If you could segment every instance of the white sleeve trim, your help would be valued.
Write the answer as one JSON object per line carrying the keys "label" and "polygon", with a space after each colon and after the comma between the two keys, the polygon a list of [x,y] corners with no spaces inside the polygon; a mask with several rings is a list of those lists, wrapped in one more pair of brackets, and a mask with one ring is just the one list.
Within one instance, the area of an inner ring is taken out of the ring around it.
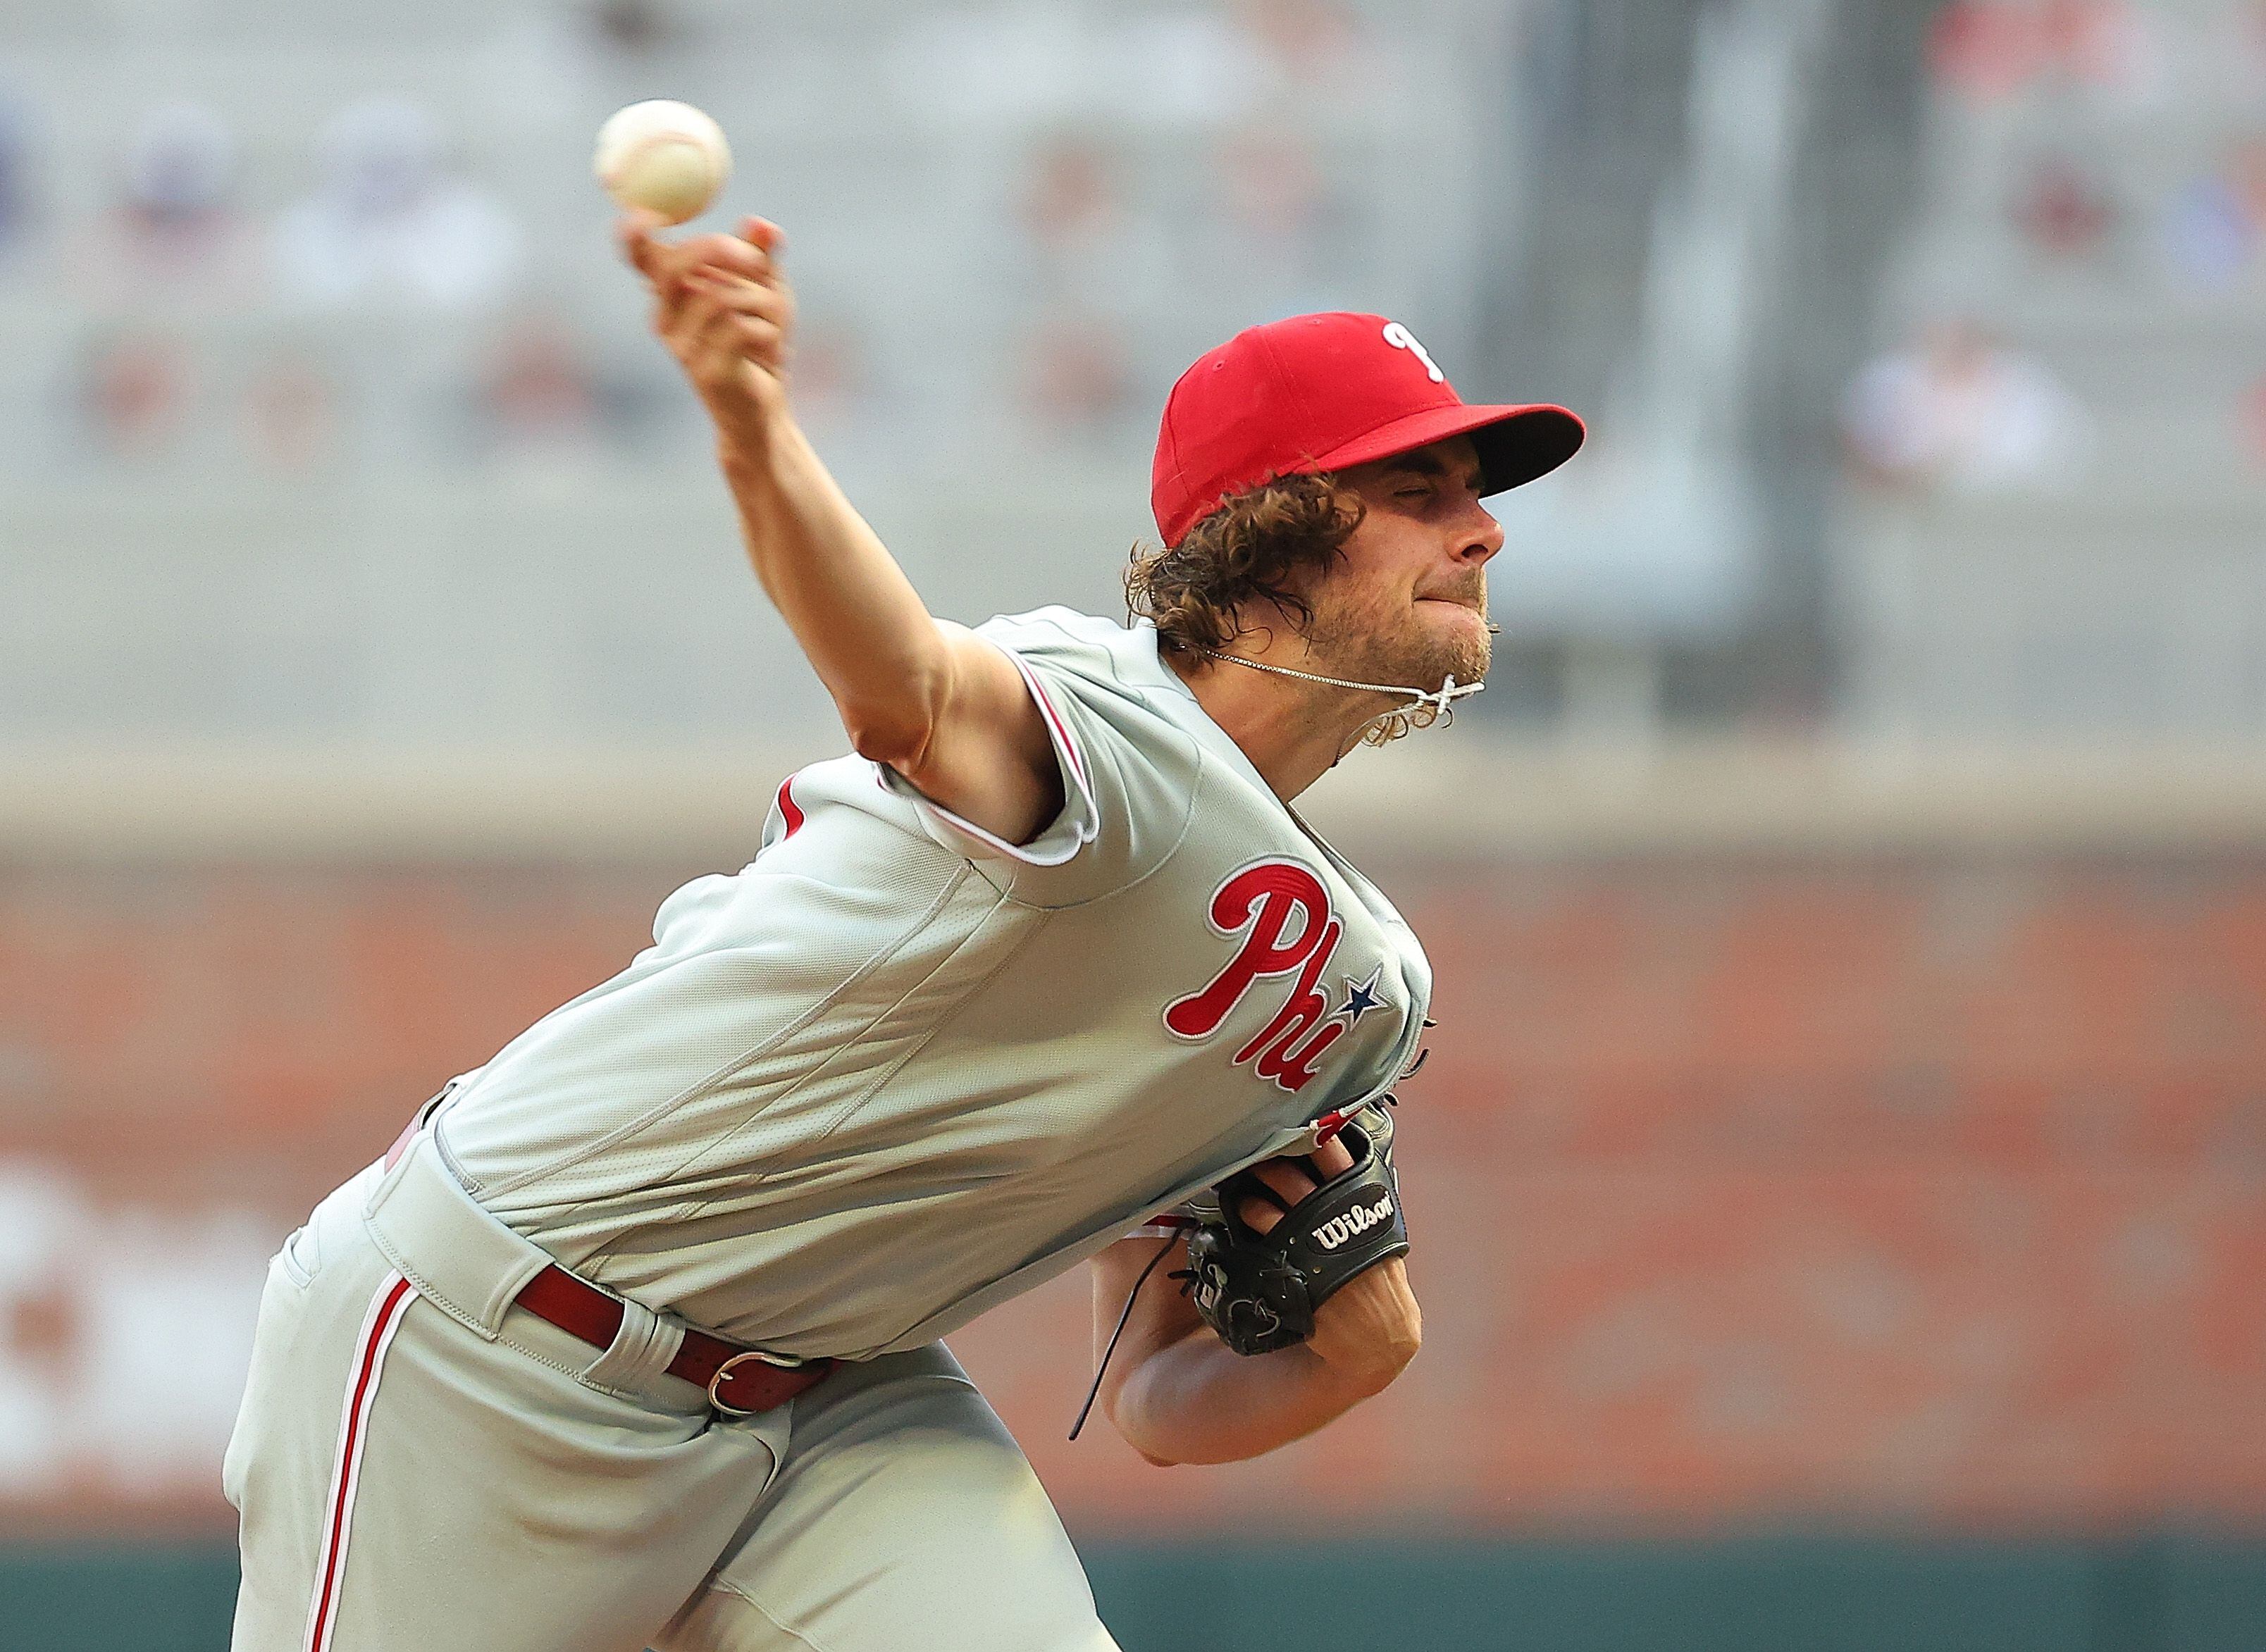
{"label": "white sleeve trim", "polygon": [[884,786],[911,800],[926,822],[965,844],[947,843],[948,848],[972,845],[983,853],[1036,868],[1065,865],[1098,834],[1098,815],[1083,757],[1069,728],[1028,662],[1014,651],[992,642],[1017,668],[1042,718],[1065,785],[1065,808],[1029,844],[1016,845],[934,801],[887,764],[876,764]]}

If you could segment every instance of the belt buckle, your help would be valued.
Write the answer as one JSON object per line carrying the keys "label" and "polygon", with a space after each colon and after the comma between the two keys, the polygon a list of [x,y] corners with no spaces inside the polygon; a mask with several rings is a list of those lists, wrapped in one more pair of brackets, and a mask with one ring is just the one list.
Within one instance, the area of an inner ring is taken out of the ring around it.
{"label": "belt buckle", "polygon": [[790,1371],[801,1368],[810,1362],[802,1357],[756,1349],[749,1349],[734,1354],[719,1365],[707,1384],[707,1398],[713,1409],[727,1416],[742,1417],[755,1415],[757,1412],[734,1406],[720,1398],[719,1390],[736,1367],[746,1362],[753,1362]]}

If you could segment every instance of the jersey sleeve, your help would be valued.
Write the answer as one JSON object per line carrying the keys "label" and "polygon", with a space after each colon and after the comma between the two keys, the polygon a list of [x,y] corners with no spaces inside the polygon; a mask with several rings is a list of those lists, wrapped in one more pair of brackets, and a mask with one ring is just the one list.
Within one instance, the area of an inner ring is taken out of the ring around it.
{"label": "jersey sleeve", "polygon": [[1188,822],[1201,758],[1195,741],[1121,671],[1117,650],[1133,635],[1109,622],[1062,610],[1043,610],[1034,614],[987,621],[976,633],[1002,649],[1015,664],[1046,726],[1065,799],[1060,812],[1027,844],[1012,844],[925,796],[894,770],[882,768],[883,785],[911,802],[930,837],[973,861],[1014,898],[1036,906],[1064,906],[1100,898],[1152,872],[1178,844]]}

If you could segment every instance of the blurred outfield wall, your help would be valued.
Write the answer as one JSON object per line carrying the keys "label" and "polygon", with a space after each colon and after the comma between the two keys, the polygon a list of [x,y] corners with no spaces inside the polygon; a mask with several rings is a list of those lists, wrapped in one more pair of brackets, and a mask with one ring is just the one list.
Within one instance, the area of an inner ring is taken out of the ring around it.
{"label": "blurred outfield wall", "polygon": [[[1434,1059],[1404,1091],[1405,1159],[1428,1345],[1402,1384],[1314,1440],[1252,1465],[1148,1469],[1107,1433],[1062,1440],[1087,1371],[1087,1306],[1077,1276],[1000,1310],[955,1341],[1078,1532],[1128,1646],[1239,1645],[2252,1648],[2266,1600],[2266,857],[2243,786],[2167,768],[2146,788],[2071,769],[1897,776],[1810,754],[1693,750],[1610,771],[1452,735],[1387,756],[1318,800],[1320,822],[1373,863],[1425,939],[1440,976]],[[566,778],[591,804],[563,826],[534,782],[366,786],[353,810],[306,795],[287,842],[289,783],[109,787],[101,820],[174,812],[177,840],[61,842],[71,781],[0,813],[0,1509],[21,1600],[71,1597],[94,1575],[114,1603],[225,1600],[229,1517],[214,1486],[265,1254],[318,1195],[381,1149],[417,1100],[633,953],[669,888],[745,853],[769,789],[756,769],[644,776],[648,810],[610,809],[588,773]],[[1253,1598],[1362,1580],[1411,1639],[1333,1611],[1269,1636]],[[412,853],[352,848],[374,826]]]}

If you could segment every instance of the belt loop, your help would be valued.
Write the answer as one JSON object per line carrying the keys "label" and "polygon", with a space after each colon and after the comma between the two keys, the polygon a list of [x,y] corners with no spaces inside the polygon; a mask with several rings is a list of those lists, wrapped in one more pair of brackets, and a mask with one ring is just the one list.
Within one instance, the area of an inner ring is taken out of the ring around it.
{"label": "belt loop", "polygon": [[684,1326],[671,1317],[662,1316],[632,1299],[622,1298],[623,1319],[611,1344],[582,1372],[581,1381],[613,1393],[635,1395],[648,1392],[675,1358],[683,1342]]}
{"label": "belt loop", "polygon": [[363,1207],[364,1224],[376,1245],[425,1297],[488,1341],[494,1341],[506,1311],[530,1279],[551,1263],[550,1256],[484,1210],[449,1172],[430,1132],[420,1132],[372,1189]]}

